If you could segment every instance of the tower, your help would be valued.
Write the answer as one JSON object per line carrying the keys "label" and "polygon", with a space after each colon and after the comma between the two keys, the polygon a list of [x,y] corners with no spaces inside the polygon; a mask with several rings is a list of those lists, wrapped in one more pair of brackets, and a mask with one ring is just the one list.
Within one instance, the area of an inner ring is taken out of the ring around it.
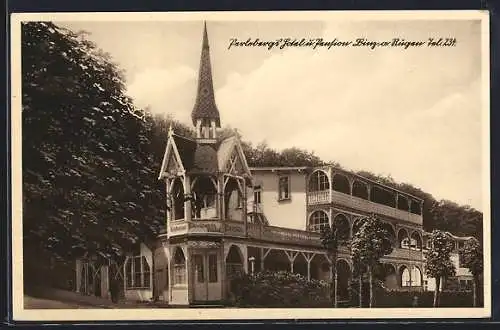
{"label": "tower", "polygon": [[205,21],[204,26],[201,55],[196,100],[191,115],[193,124],[196,129],[196,137],[199,143],[215,144],[217,136],[217,128],[221,128],[219,112],[215,100],[211,67],[208,37],[206,23]]}

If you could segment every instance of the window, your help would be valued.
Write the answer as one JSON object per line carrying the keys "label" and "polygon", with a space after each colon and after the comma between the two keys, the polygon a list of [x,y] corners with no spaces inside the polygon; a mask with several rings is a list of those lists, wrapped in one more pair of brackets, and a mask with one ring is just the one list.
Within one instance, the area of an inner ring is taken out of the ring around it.
{"label": "window", "polygon": [[279,178],[279,200],[286,200],[290,199],[290,181],[288,176],[282,176],[280,177]]}
{"label": "window", "polygon": [[127,289],[140,288],[151,288],[151,272],[150,267],[145,256],[135,256],[128,259],[125,267],[126,271],[127,281],[126,280]]}
{"label": "window", "polygon": [[324,191],[329,189],[330,187],[328,176],[322,171],[320,170],[315,172],[314,172],[310,179],[309,184],[309,191]]}
{"label": "window", "polygon": [[195,267],[196,277],[198,283],[202,283],[205,281],[204,276],[204,264],[202,255],[195,255],[194,258]]}
{"label": "window", "polygon": [[209,277],[209,282],[212,283],[217,282],[218,280],[217,261],[217,256],[214,254],[210,254],[208,257]]}
{"label": "window", "polygon": [[177,248],[174,257],[174,283],[172,284],[177,285],[186,284],[186,266],[184,254],[181,248]]}
{"label": "window", "polygon": [[254,203],[257,204],[261,204],[261,191],[259,190],[255,190],[254,193]]}
{"label": "window", "polygon": [[323,211],[319,210],[320,211],[316,211],[310,216],[309,223],[309,230],[315,232],[320,232],[325,228],[329,226],[329,219],[327,214]]}

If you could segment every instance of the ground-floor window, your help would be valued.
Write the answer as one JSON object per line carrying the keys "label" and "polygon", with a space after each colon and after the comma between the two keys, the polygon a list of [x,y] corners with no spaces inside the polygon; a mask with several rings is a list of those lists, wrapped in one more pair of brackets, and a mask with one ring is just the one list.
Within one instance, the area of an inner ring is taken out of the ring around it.
{"label": "ground-floor window", "polygon": [[151,273],[150,266],[145,256],[134,256],[127,260],[125,268],[127,281],[126,282],[126,288],[129,289],[145,288],[149,289],[151,286]]}
{"label": "ground-floor window", "polygon": [[173,284],[176,285],[182,285],[186,284],[186,262],[184,254],[181,248],[177,248],[174,255],[174,279]]}
{"label": "ground-floor window", "polygon": [[472,288],[472,280],[460,280],[460,289],[465,290],[471,290]]}
{"label": "ground-floor window", "polygon": [[401,276],[401,286],[406,287],[417,287],[422,286],[422,280],[421,275],[422,277],[420,270],[416,267],[412,267],[411,272],[411,274],[409,269],[405,267],[402,271]]}

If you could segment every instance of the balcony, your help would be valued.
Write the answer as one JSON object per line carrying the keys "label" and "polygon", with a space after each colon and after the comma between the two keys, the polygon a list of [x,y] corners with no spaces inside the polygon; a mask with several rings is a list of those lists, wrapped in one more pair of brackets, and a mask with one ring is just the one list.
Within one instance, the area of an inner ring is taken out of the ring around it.
{"label": "balcony", "polygon": [[[236,221],[224,221],[211,219],[209,220],[193,220],[189,223],[183,220],[171,221],[168,236],[171,237],[183,235],[197,235],[201,234],[209,236],[221,236],[244,237],[274,244],[280,244],[295,245],[298,247],[307,247],[315,249],[323,249],[321,242],[319,233],[257,224],[247,223],[247,236],[245,236],[245,223]],[[421,261],[423,258],[423,252],[419,250],[402,248],[394,248],[391,254],[382,258],[383,261],[396,260],[414,260]],[[348,241],[347,244],[339,246],[339,255],[350,256],[350,245]]]}
{"label": "balcony", "polygon": [[422,224],[422,218],[420,215],[401,210],[367,200],[354,196],[334,191],[327,191],[308,192],[308,205],[314,205],[328,203],[330,202],[330,192],[332,195],[332,201],[338,204],[357,210],[386,216],[418,224]]}
{"label": "balcony", "polygon": [[248,237],[255,239],[279,243],[284,243],[302,245],[306,245],[316,247],[321,247],[320,234],[313,232],[298,230],[285,228],[269,226],[265,226],[257,224],[248,224]]}

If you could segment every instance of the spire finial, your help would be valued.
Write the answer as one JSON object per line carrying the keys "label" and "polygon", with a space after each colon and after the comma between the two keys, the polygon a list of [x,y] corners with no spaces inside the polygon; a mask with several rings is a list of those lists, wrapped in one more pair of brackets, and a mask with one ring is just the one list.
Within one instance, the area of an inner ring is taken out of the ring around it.
{"label": "spire finial", "polygon": [[193,125],[197,126],[197,121],[200,120],[206,125],[215,122],[216,127],[220,128],[220,116],[215,102],[214,87],[213,85],[210,58],[208,37],[206,21],[204,21],[203,37],[200,62],[198,82],[197,95],[194,107],[191,115],[192,117]]}
{"label": "spire finial", "polygon": [[208,37],[208,35],[206,21],[204,21],[204,25],[203,40],[203,48],[209,48]]}

